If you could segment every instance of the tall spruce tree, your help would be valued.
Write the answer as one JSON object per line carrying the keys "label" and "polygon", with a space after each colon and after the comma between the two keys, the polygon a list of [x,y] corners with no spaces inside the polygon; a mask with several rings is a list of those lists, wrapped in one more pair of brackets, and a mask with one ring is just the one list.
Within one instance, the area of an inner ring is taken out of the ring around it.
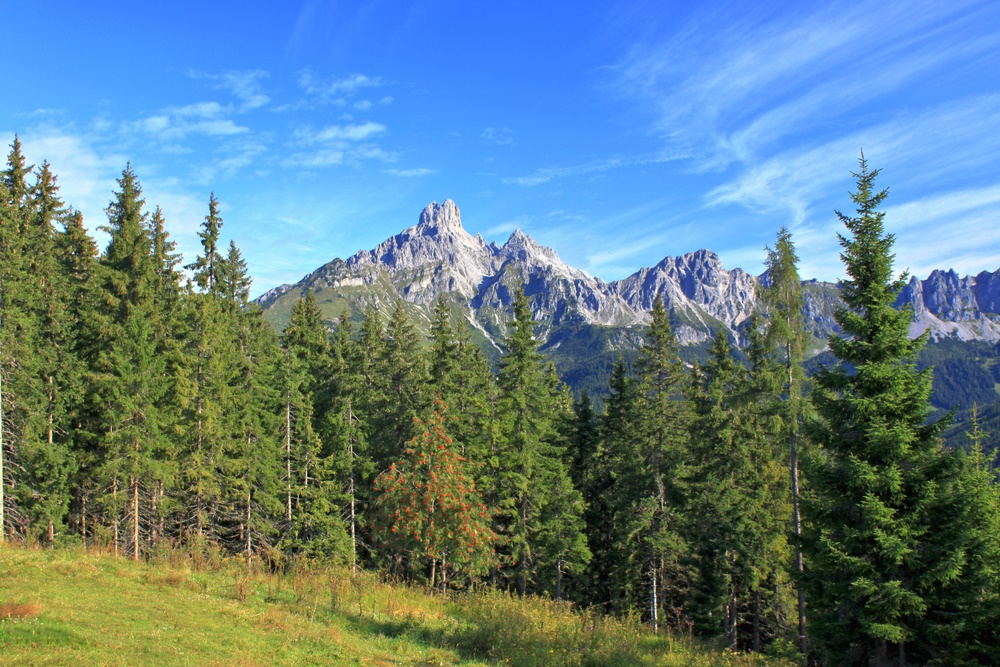
{"label": "tall spruce tree", "polygon": [[[589,553],[567,545],[578,545],[579,541],[565,534],[556,541],[544,542],[541,536],[552,533],[547,521],[564,521],[559,530],[583,528],[574,520],[545,514],[545,504],[553,500],[552,491],[561,487],[569,494],[576,492],[568,478],[563,484],[558,478],[566,473],[562,469],[566,443],[558,427],[557,381],[547,374],[533,334],[534,323],[523,288],[518,288],[513,303],[514,316],[500,363],[497,414],[499,437],[495,466],[497,532],[502,540],[501,556],[514,566],[514,584],[519,595],[525,595],[536,582],[537,566],[547,560],[555,567],[557,559],[544,551],[545,547],[558,544],[575,558],[589,558]],[[570,495],[562,501],[564,508],[572,509],[576,502]],[[553,580],[559,576],[558,570],[552,569]]]}
{"label": "tall spruce tree", "polygon": [[[162,334],[154,325],[163,321],[156,309],[159,280],[152,256],[152,239],[148,228],[141,187],[129,164],[118,181],[120,189],[107,209],[108,224],[104,229],[111,237],[101,261],[103,281],[101,293],[104,331],[98,363],[100,394],[104,409],[104,432],[101,439],[106,500],[113,517],[116,550],[122,542],[135,560],[139,559],[144,551],[152,516],[147,498],[151,490],[170,476],[171,463],[162,455],[167,442],[161,417],[161,403],[169,387],[165,360],[157,343]],[[117,527],[124,521],[129,525],[123,541]]]}
{"label": "tall spruce tree", "polygon": [[[801,542],[802,525],[800,505],[799,452],[801,443],[799,435],[805,404],[803,392],[804,381],[802,366],[805,333],[802,312],[803,302],[802,287],[797,268],[798,259],[790,232],[783,226],[777,235],[774,248],[768,248],[765,263],[767,278],[766,286],[761,292],[761,300],[768,318],[767,343],[774,360],[783,370],[781,381],[783,400],[780,404],[783,419],[782,436],[788,444],[789,480],[796,573],[800,579],[804,572],[804,561]],[[798,644],[801,653],[807,654],[806,605],[804,590],[800,582],[796,587],[797,600]]]}
{"label": "tall spruce tree", "polygon": [[[810,429],[822,451],[808,466],[809,494],[804,496],[806,585],[818,647],[832,663],[885,665],[948,662],[966,650],[974,614],[987,589],[968,585],[983,576],[975,567],[986,547],[973,538],[989,511],[978,506],[966,487],[968,477],[955,453],[944,450],[939,437],[945,421],[930,422],[931,370],[917,372],[914,361],[927,336],[909,339],[910,308],[892,308],[906,275],[892,280],[894,235],[884,233],[884,213],[878,210],[889,192],[874,188],[878,170],[870,170],[862,154],[853,199],[856,215],[837,214],[849,233],[839,237],[848,278],[841,282],[843,305],[834,316],[846,337],[831,336],[829,346],[840,363],[818,373],[812,399],[820,418]],[[995,650],[997,634],[987,641]]]}
{"label": "tall spruce tree", "polygon": [[327,330],[311,290],[307,290],[305,297],[299,300],[293,308],[290,321],[283,334],[282,341],[286,352],[284,367],[284,443],[285,447],[286,521],[289,527],[286,540],[291,547],[313,556],[325,558],[346,555],[346,535],[337,503],[340,497],[336,476],[337,458],[331,446],[323,441],[322,434],[328,421],[327,412],[332,398],[330,389],[333,364]]}

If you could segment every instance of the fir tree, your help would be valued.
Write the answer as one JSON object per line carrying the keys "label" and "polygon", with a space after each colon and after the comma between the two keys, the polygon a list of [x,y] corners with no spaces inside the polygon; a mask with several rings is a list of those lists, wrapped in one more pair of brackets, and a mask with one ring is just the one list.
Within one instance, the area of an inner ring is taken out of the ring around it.
{"label": "fir tree", "polygon": [[[947,660],[964,646],[964,614],[950,615],[972,580],[982,575],[973,568],[986,546],[973,538],[988,512],[968,496],[967,477],[956,454],[943,450],[939,436],[945,422],[930,422],[931,370],[917,372],[914,361],[927,335],[910,340],[908,333],[911,310],[892,308],[905,276],[892,280],[894,235],[884,233],[884,213],[878,210],[888,191],[874,189],[878,170],[870,171],[862,154],[854,201],[856,216],[838,215],[850,234],[840,238],[848,279],[841,282],[843,303],[834,317],[847,337],[830,337],[829,346],[841,365],[820,371],[812,398],[819,417],[811,431],[822,452],[809,467],[810,494],[804,500],[807,591],[816,635],[824,652],[835,662],[897,664]],[[967,611],[983,593],[981,589],[961,603]],[[956,515],[976,518],[957,529]]]}
{"label": "fir tree", "polygon": [[[797,268],[798,259],[790,232],[783,227],[778,233],[774,248],[768,248],[765,262],[767,283],[761,294],[761,300],[768,318],[768,346],[774,359],[783,369],[781,383],[784,399],[780,405],[783,418],[782,437],[788,442],[790,495],[792,506],[792,531],[794,535],[795,571],[800,579],[805,571],[801,542],[802,525],[800,509],[799,453],[800,445],[799,433],[804,409],[802,364],[804,343],[804,326],[801,312],[803,304],[802,287]],[[807,655],[806,608],[804,591],[801,584],[797,585],[798,643],[800,652]]]}

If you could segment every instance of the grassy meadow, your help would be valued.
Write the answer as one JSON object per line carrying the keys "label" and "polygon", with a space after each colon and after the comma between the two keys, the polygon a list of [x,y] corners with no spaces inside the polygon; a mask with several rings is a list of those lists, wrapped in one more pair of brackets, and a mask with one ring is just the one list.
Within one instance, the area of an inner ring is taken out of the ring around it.
{"label": "grassy meadow", "polygon": [[287,574],[249,573],[241,562],[208,557],[197,563],[175,552],[139,564],[96,551],[36,549],[0,545],[0,665],[182,666],[361,665],[482,665],[569,666],[792,665],[786,661],[715,651],[685,636],[666,633],[654,634],[635,619],[612,619],[581,611],[568,604],[541,599],[520,600],[498,591],[446,597],[413,586],[385,584],[369,572],[352,576],[349,571],[293,568]]}

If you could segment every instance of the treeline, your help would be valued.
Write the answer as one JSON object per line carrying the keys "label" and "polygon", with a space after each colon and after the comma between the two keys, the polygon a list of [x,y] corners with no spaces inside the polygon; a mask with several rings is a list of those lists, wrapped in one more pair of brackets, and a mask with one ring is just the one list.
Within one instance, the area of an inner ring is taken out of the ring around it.
{"label": "treeline", "polygon": [[977,663],[996,660],[1000,542],[997,487],[978,447],[967,455],[940,447],[941,422],[929,423],[931,376],[914,365],[923,340],[908,341],[908,312],[891,309],[901,283],[891,280],[891,236],[884,235],[873,178],[863,161],[858,176],[857,217],[846,217],[844,305],[836,320],[849,337],[829,342],[841,364],[818,372],[808,398],[802,371],[801,288],[791,236],[783,229],[767,259],[766,318],[751,323],[746,349],[734,351],[724,333],[716,336],[708,360],[690,366],[681,361],[667,311],[658,300],[635,363],[618,362],[600,415],[585,396],[575,400],[537,350],[528,302],[519,291],[496,371],[442,299],[436,306],[429,340],[421,340],[399,304],[387,317],[372,304],[359,323],[345,315],[329,330],[309,292],[294,308],[287,328],[278,335],[248,300],[250,278],[237,247],[220,248],[222,217],[213,194],[201,229],[202,253],[182,271],[160,209],[148,210],[136,175],[126,166],[107,211],[108,246],[99,254],[78,213],[62,203],[50,166],[28,168],[16,138],[0,180],[0,388],[2,398],[0,536],[50,544],[84,541],[139,560],[159,549],[220,550],[273,568],[300,557],[375,569],[443,589],[490,587],[578,601],[613,613],[640,614],[652,624],[721,638],[736,650],[801,650],[835,664]]}

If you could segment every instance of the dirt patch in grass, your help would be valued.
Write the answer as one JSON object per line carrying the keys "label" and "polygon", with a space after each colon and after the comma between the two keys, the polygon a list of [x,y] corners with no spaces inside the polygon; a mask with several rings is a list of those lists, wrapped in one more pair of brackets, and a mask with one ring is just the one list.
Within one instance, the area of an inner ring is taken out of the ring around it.
{"label": "dirt patch in grass", "polygon": [[0,603],[0,620],[13,619],[31,619],[37,617],[43,609],[42,605],[37,603],[19,603],[11,601]]}

